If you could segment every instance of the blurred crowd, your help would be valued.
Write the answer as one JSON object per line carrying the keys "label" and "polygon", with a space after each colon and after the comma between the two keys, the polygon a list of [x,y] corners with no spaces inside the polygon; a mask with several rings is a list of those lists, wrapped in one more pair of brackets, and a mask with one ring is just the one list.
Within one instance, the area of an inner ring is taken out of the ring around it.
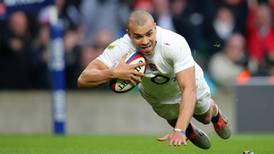
{"label": "blurred crowd", "polygon": [[[88,63],[99,55],[109,43],[126,33],[126,25],[127,19],[131,11],[137,9],[143,9],[151,13],[155,18],[157,25],[176,32],[185,37],[191,47],[193,56],[202,67],[211,80],[220,87],[227,88],[231,88],[236,79],[242,76],[274,76],[274,26],[273,22],[274,6],[274,0],[56,0],[56,5],[59,17],[63,23],[64,29],[65,76],[66,86],[67,89],[73,89],[77,88],[77,78],[79,74]],[[50,89],[50,75],[48,69],[49,21],[48,12],[48,8],[44,8],[37,14],[19,11],[13,12],[9,17],[4,20],[0,20],[0,89]]]}

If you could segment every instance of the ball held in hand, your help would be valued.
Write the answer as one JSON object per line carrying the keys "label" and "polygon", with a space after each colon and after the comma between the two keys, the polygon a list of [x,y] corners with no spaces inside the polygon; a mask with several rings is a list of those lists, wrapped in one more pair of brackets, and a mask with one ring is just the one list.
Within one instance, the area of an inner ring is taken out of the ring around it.
{"label": "ball held in hand", "polygon": [[[136,67],[135,70],[142,73],[145,73],[146,67],[146,60],[141,53],[137,52],[133,52],[126,58],[125,63],[127,64],[131,64],[144,63],[144,65]],[[131,83],[131,82],[127,80],[115,79],[110,82],[111,86],[111,89],[115,92],[119,93],[123,93],[128,91],[134,88],[135,86],[135,85]]]}

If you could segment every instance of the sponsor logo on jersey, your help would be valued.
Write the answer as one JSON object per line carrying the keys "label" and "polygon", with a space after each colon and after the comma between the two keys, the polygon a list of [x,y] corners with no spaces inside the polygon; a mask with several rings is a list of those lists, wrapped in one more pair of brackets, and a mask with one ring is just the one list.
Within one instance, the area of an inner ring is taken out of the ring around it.
{"label": "sponsor logo on jersey", "polygon": [[110,44],[107,48],[108,50],[112,50],[115,46],[115,45]]}
{"label": "sponsor logo on jersey", "polygon": [[151,70],[154,71],[158,71],[157,66],[155,64],[151,63],[148,64]]}
{"label": "sponsor logo on jersey", "polygon": [[164,45],[170,46],[170,44],[168,43],[164,43]]}

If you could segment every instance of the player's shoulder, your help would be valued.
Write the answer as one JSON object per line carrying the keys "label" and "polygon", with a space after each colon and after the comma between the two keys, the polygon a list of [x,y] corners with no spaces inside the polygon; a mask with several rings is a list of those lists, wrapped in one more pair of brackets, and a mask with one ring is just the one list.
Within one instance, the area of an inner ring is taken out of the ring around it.
{"label": "player's shoulder", "polygon": [[170,30],[165,29],[160,27],[157,27],[157,31],[159,32],[159,37],[161,46],[165,47],[166,48],[171,48],[169,49],[175,48],[175,49],[179,47],[186,42],[185,38],[182,36]]}
{"label": "player's shoulder", "polygon": [[123,35],[125,36],[119,38],[115,40],[107,46],[106,50],[122,50],[120,49],[126,50],[132,48],[132,45],[130,40],[127,34]]}

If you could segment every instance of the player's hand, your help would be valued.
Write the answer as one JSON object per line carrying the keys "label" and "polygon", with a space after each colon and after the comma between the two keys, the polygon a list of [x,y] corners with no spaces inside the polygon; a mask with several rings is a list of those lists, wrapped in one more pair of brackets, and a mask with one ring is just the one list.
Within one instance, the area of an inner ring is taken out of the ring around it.
{"label": "player's hand", "polygon": [[162,142],[163,141],[169,141],[169,145],[172,146],[176,146],[187,145],[187,137],[183,134],[181,132],[173,131],[170,133],[169,133],[162,137],[157,139],[157,140]]}
{"label": "player's hand", "polygon": [[129,56],[128,52],[127,54],[123,55],[119,62],[119,64],[114,68],[112,72],[113,72],[114,77],[119,79],[131,81],[130,82],[135,85],[141,81],[141,79],[144,75],[144,74],[135,70],[136,67],[142,66],[145,64],[143,63],[132,64],[130,65],[125,63],[125,59]]}

